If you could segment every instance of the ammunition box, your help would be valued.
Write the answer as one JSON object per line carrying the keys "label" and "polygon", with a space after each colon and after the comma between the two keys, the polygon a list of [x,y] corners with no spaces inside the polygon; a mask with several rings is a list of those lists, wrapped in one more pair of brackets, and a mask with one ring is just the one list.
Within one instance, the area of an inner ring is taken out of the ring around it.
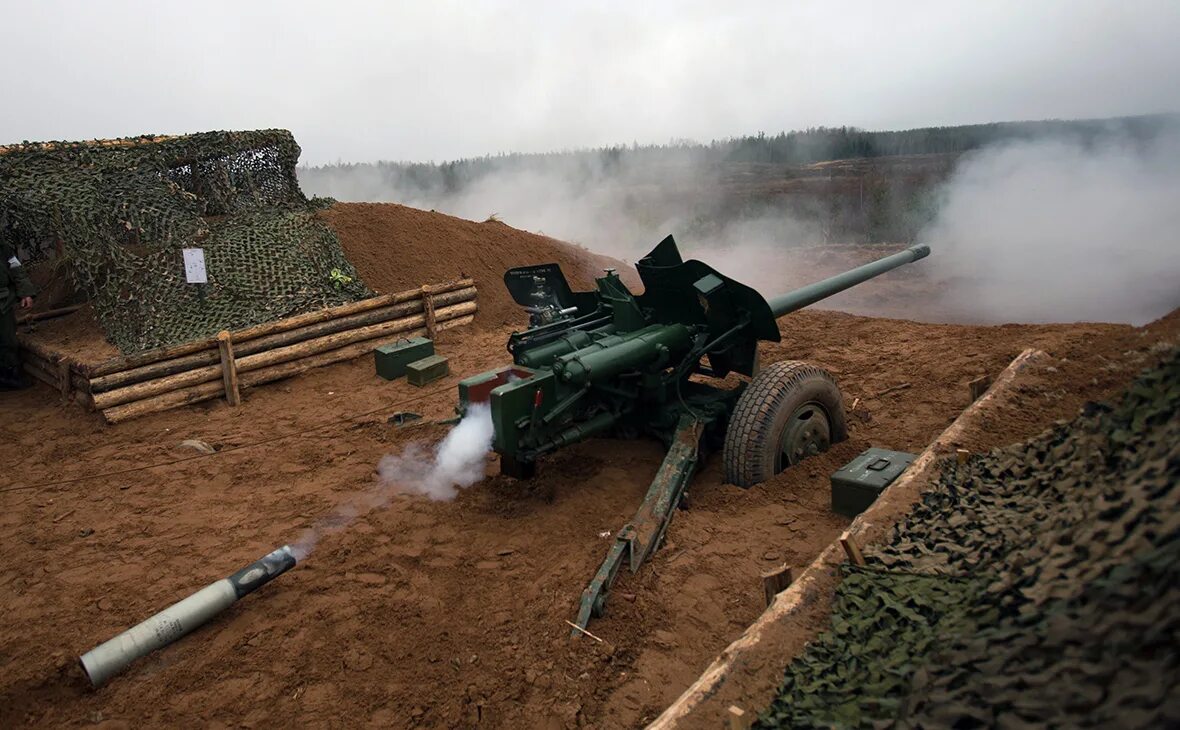
{"label": "ammunition box", "polygon": [[831,476],[831,502],[833,511],[848,517],[854,517],[870,506],[880,493],[900,475],[917,457],[913,454],[870,447]]}
{"label": "ammunition box", "polygon": [[377,375],[388,380],[393,380],[405,374],[407,366],[411,363],[430,356],[434,354],[434,346],[432,340],[421,337],[399,340],[394,343],[378,346],[374,351],[376,371]]}
{"label": "ammunition box", "polygon": [[406,372],[407,382],[416,386],[421,386],[444,377],[449,374],[449,366],[447,357],[439,355],[432,355],[406,365]]}

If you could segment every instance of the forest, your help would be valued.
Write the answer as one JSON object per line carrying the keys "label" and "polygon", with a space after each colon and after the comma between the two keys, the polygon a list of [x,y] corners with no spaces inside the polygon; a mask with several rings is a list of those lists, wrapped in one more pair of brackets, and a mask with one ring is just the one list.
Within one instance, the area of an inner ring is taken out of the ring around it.
{"label": "forest", "polygon": [[1102,119],[1022,121],[953,126],[927,127],[894,131],[869,131],[850,126],[820,127],[767,134],[763,132],[702,143],[676,139],[664,144],[628,145],[537,153],[507,152],[438,163],[417,161],[342,163],[300,168],[301,177],[316,178],[316,174],[370,168],[398,189],[453,193],[485,175],[516,168],[535,169],[558,167],[571,172],[581,168],[587,174],[602,174],[626,167],[649,166],[661,167],[690,163],[721,168],[731,164],[752,163],[779,165],[801,165],[823,161],[908,155],[959,154],[1001,142],[1068,136],[1085,144],[1115,134],[1131,140],[1152,140],[1164,126],[1180,123],[1179,114],[1153,114]]}

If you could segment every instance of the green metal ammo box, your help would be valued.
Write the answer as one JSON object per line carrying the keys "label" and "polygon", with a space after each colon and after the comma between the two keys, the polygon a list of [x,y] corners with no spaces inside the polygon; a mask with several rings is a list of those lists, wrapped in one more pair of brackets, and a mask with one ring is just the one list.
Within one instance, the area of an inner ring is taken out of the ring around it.
{"label": "green metal ammo box", "polygon": [[393,380],[405,374],[407,366],[411,363],[430,356],[434,354],[434,346],[432,340],[422,337],[416,337],[411,339],[403,339],[393,343],[379,346],[374,351],[376,370],[377,375],[388,380]]}
{"label": "green metal ammo box", "polygon": [[832,500],[832,510],[847,517],[855,517],[871,505],[878,495],[902,473],[917,457],[913,454],[876,448],[870,448],[862,453],[831,476]]}
{"label": "green metal ammo box", "polygon": [[449,366],[447,357],[439,355],[433,355],[413,362],[406,366],[406,372],[407,382],[416,386],[421,386],[444,377],[449,374]]}

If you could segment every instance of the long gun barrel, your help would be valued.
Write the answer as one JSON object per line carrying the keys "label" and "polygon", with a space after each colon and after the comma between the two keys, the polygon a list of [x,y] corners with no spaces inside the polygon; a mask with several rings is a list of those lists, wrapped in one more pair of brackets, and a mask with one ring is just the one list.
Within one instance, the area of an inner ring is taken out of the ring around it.
{"label": "long gun barrel", "polygon": [[930,248],[925,245],[914,245],[900,252],[773,298],[768,302],[775,318],[801,309],[891,270],[916,261],[930,254]]}

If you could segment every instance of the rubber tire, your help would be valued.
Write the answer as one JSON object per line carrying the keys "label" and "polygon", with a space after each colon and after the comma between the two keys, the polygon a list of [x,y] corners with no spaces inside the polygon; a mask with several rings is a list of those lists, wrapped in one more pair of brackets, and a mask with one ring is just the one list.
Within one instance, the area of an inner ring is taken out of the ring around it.
{"label": "rubber tire", "polygon": [[769,365],[757,374],[737,402],[727,428],[723,456],[726,481],[746,489],[774,476],[776,459],[787,420],[798,408],[809,402],[815,402],[824,410],[829,422],[831,445],[847,439],[847,429],[842,396],[833,378],[827,371],[802,361],[781,361]]}

